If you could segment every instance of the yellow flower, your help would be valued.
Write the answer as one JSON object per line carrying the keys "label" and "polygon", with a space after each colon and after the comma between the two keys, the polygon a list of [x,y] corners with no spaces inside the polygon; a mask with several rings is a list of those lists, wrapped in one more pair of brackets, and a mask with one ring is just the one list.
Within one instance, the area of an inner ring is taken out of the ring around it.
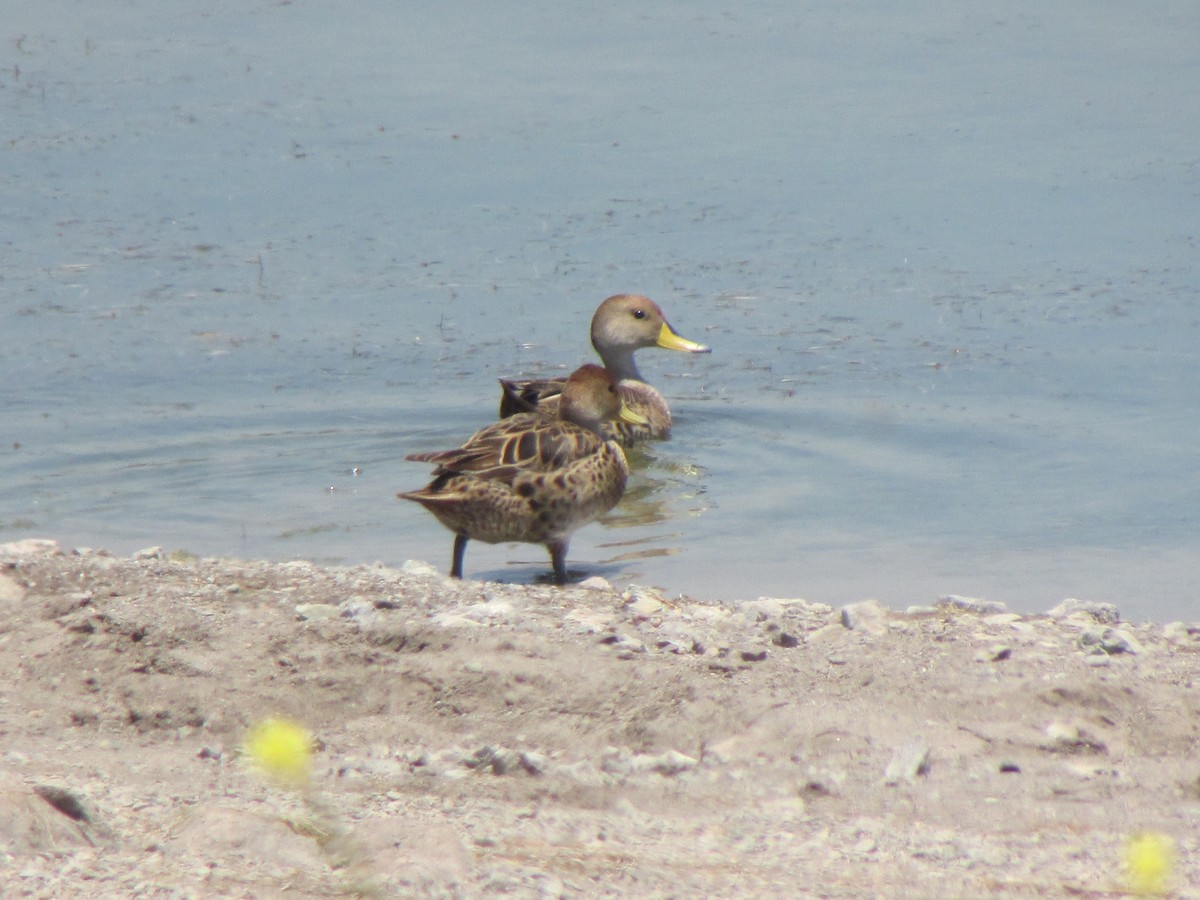
{"label": "yellow flower", "polygon": [[1173,865],[1174,846],[1171,838],[1164,834],[1152,832],[1142,832],[1131,837],[1126,846],[1125,859],[1130,888],[1135,893],[1141,895],[1157,895],[1166,893]]}
{"label": "yellow flower", "polygon": [[246,742],[246,752],[254,765],[279,782],[291,785],[297,785],[306,782],[309,775],[313,742],[307,730],[297,723],[283,718],[271,718],[259,723],[252,728]]}

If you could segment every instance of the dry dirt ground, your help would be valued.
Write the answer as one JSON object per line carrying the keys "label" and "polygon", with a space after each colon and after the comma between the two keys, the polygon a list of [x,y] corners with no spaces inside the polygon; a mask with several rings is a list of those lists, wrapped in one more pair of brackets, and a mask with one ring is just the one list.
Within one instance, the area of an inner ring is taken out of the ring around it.
{"label": "dry dirt ground", "polygon": [[[125,559],[25,540],[0,547],[0,880],[5,897],[191,897],[476,896],[1105,897],[1124,893],[1123,849],[1131,834],[1148,828],[1175,841],[1171,894],[1200,897],[1200,626],[1122,624],[1105,605],[1027,617],[953,597],[901,613],[868,602],[839,610],[798,600],[762,599],[729,605],[597,583],[565,589],[450,581],[427,566],[347,568],[169,557],[152,550]],[[241,752],[248,727],[270,715],[286,715],[310,728],[317,747],[309,787],[280,787],[253,769]]]}

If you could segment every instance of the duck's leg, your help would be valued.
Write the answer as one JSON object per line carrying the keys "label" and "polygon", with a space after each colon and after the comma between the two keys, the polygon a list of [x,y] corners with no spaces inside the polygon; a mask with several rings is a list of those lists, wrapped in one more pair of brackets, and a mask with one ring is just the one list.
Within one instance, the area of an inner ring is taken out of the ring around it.
{"label": "duck's leg", "polygon": [[566,556],[568,547],[568,541],[563,539],[548,542],[546,546],[550,553],[555,577],[556,584],[563,585],[567,582]]}
{"label": "duck's leg", "polygon": [[455,537],[453,552],[452,569],[451,567],[450,577],[461,579],[462,575],[463,561],[467,544],[469,539],[467,535],[459,533]]}

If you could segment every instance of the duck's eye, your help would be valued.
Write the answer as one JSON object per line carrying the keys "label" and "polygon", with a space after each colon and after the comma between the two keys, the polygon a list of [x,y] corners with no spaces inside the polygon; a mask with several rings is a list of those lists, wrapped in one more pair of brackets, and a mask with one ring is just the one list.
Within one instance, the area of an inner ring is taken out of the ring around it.
{"label": "duck's eye", "polygon": [[637,319],[642,319],[646,318],[646,314],[645,310],[639,309],[635,309],[632,314]]}

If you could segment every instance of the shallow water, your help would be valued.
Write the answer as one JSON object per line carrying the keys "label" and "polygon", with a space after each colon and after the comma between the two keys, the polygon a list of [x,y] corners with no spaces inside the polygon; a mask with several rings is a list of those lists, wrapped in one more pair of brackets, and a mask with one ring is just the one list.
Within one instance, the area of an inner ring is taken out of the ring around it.
{"label": "shallow water", "polygon": [[[547,3],[461,16],[446,5],[364,5],[356,20],[307,4],[223,5],[199,11],[173,3],[42,6],[7,15],[0,92],[3,203],[0,540],[39,535],[126,552],[154,542],[205,555],[449,564],[450,537],[422,510],[393,498],[429,474],[403,454],[454,445],[495,415],[497,376],[571,368],[590,356],[586,323],[604,295],[635,290],[656,297],[679,332],[714,346],[711,357],[643,351],[642,371],[672,399],[676,438],[636,454],[637,473],[619,510],[576,536],[569,559],[577,570],[711,597],[797,596],[834,603],[874,596],[896,608],[954,591],[1041,611],[1067,595],[1116,602],[1129,618],[1197,618],[1200,535],[1197,214],[1200,202],[1200,60],[1193,51],[1200,11],[1190,2],[1140,9],[1070,2],[1031,15],[1020,5],[759,4],[752,13],[713,3],[633,5],[579,14]],[[549,567],[540,547],[471,545],[467,576],[531,581]]]}

